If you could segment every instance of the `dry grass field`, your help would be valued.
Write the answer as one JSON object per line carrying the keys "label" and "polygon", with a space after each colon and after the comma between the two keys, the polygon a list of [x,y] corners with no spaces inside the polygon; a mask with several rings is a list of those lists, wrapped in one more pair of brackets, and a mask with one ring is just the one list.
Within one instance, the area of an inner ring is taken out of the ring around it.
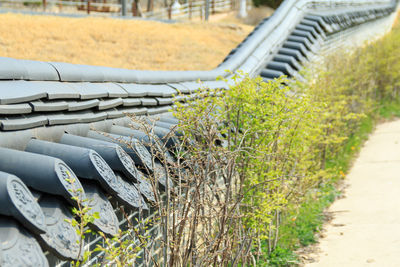
{"label": "dry grass field", "polygon": [[244,39],[253,27],[242,24],[237,24],[193,22],[169,24],[150,21],[113,19],[109,18],[71,18],[51,16],[35,16],[16,14],[0,14],[0,56],[45,61],[57,61],[74,63],[147,70],[207,70],[216,67],[229,52],[233,48]]}

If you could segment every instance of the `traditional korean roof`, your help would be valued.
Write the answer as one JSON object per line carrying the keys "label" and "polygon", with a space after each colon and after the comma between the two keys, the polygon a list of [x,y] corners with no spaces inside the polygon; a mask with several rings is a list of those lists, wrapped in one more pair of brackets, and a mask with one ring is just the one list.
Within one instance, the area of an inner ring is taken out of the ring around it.
{"label": "traditional korean roof", "polygon": [[[267,80],[281,76],[298,77],[303,65],[321,52],[322,47],[345,32],[349,34],[360,25],[371,24],[393,17],[398,2],[388,1],[372,1],[338,0],[334,1],[286,0],[278,10],[269,18],[264,19],[244,41],[228,55],[216,69],[209,71],[142,71],[54,62],[46,62],[0,58],[0,266],[23,266],[29,263],[33,266],[68,265],[68,261],[77,259],[78,251],[76,231],[66,220],[73,218],[69,207],[77,205],[73,197],[87,198],[92,200],[90,204],[92,212],[99,212],[100,217],[89,226],[108,235],[116,234],[124,221],[114,210],[121,204],[134,215],[149,212],[154,196],[146,175],[156,172],[161,191],[169,182],[173,189],[173,182],[167,181],[161,162],[152,165],[149,149],[141,141],[151,141],[145,133],[130,127],[132,123],[127,114],[157,118],[157,122],[152,126],[156,135],[162,139],[178,122],[170,113],[177,101],[184,102],[191,98],[193,93],[200,88],[204,90],[218,88],[229,89],[232,74],[240,70],[253,76],[260,75]],[[172,162],[175,158],[170,154],[165,157]],[[215,81],[218,76],[224,77],[226,81]],[[75,179],[73,185],[68,181]]]}

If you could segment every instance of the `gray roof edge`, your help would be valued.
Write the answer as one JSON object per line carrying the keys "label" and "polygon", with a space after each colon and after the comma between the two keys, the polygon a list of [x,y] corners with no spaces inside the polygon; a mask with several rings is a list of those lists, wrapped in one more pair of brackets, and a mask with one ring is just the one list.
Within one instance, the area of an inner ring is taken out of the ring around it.
{"label": "gray roof edge", "polygon": [[56,142],[60,140],[62,135],[66,132],[80,136],[85,135],[92,128],[103,131],[109,131],[113,124],[124,126],[122,122],[124,120],[114,119],[109,119],[90,123],[76,123],[65,125],[58,125],[41,127],[28,129],[24,130],[6,131],[0,131],[0,147],[4,147],[19,150],[24,150],[28,142],[33,138],[37,138],[41,140]]}

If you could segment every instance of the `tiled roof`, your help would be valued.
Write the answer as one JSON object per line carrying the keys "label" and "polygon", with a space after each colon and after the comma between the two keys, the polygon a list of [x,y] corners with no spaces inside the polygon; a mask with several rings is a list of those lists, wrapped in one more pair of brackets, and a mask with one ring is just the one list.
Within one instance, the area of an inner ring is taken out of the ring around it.
{"label": "tiled roof", "polygon": [[[24,266],[28,261],[33,266],[46,266],[76,259],[79,251],[76,241],[79,237],[71,225],[65,220],[73,218],[69,207],[77,205],[72,196],[91,199],[91,212],[100,212],[100,217],[89,226],[108,235],[116,234],[121,223],[115,212],[116,205],[122,205],[130,211],[146,212],[155,198],[152,188],[146,178],[149,173],[156,173],[161,190],[168,184],[173,190],[173,182],[168,180],[159,161],[153,168],[149,151],[140,141],[153,142],[145,133],[130,127],[132,123],[125,115],[152,116],[157,115],[158,120],[153,127],[155,134],[169,146],[175,145],[176,139],[162,139],[178,122],[168,113],[176,101],[185,102],[199,87],[229,89],[230,74],[224,70],[241,70],[254,76],[259,74],[266,80],[284,75],[297,77],[302,65],[317,53],[327,37],[355,26],[389,16],[397,7],[393,1],[376,1],[340,0],[332,1],[286,0],[271,18],[263,20],[247,38],[231,52],[219,67],[211,71],[140,71],[54,62],[45,62],[0,58],[0,255],[0,266]],[[167,161],[174,161],[173,155],[165,154]],[[216,81],[217,76],[224,76],[227,81]],[[75,183],[71,186],[70,179],[75,179]],[[196,80],[202,80],[201,86]]]}

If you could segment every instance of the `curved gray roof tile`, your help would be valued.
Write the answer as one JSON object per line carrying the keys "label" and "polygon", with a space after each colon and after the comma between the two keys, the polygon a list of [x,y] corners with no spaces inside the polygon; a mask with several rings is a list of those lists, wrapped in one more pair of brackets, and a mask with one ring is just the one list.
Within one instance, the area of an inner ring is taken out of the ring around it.
{"label": "curved gray roof tile", "polygon": [[115,98],[117,99],[102,100],[99,102],[98,109],[101,110],[109,109],[123,105],[123,100],[120,98]]}
{"label": "curved gray roof tile", "polygon": [[22,104],[18,104],[0,105],[0,114],[6,115],[15,114],[27,114],[32,112],[32,108],[29,104],[25,103],[20,103]]}
{"label": "curved gray roof tile", "polygon": [[0,119],[1,129],[5,131],[16,130],[27,129],[47,125],[48,121],[47,117],[40,115],[26,115],[28,116],[8,117],[0,117]]}
{"label": "curved gray roof tile", "polygon": [[75,101],[68,101],[68,111],[76,111],[93,108],[98,106],[100,102],[100,100],[96,99],[91,99],[93,100]]}
{"label": "curved gray roof tile", "polygon": [[55,101],[48,101],[44,102],[39,100],[40,101],[32,101],[29,103],[32,107],[33,108],[33,112],[45,112],[58,111],[67,110],[68,108],[68,102],[63,100]]}

